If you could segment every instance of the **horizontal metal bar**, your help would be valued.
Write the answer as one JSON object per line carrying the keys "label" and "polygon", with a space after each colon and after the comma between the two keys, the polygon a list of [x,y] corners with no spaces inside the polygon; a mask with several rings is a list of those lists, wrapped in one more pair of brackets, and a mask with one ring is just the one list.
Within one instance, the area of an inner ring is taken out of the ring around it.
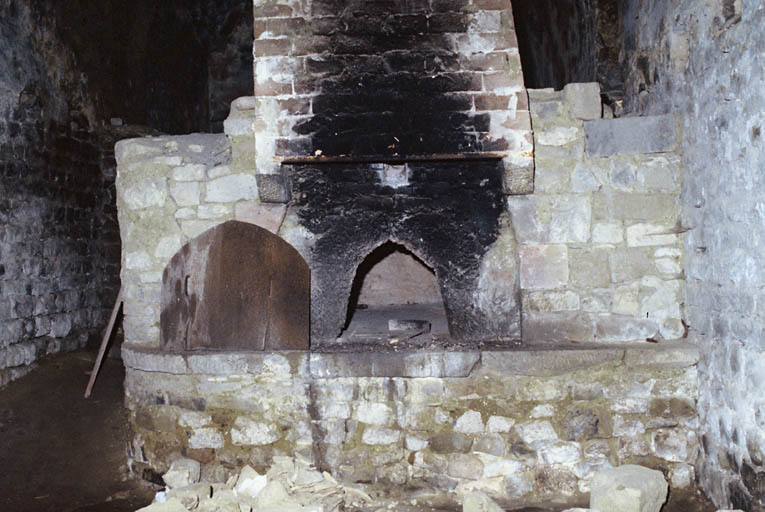
{"label": "horizontal metal bar", "polygon": [[507,157],[509,153],[495,152],[483,152],[479,153],[459,153],[416,155],[348,155],[330,156],[314,155],[287,157],[274,157],[276,162],[286,165],[306,165],[310,164],[361,163],[401,164],[413,162],[471,161],[496,160]]}

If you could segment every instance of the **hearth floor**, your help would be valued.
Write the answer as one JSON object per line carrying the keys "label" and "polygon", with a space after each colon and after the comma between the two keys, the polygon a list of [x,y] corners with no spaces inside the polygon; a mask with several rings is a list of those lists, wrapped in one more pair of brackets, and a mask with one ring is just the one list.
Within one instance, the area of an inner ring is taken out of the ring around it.
{"label": "hearth floor", "polygon": [[[123,406],[124,369],[119,360],[106,359],[90,400],[82,397],[95,356],[95,351],[80,351],[45,358],[29,374],[0,390],[0,477],[0,510],[11,512],[128,512],[149,504],[158,487],[128,478],[125,459],[125,440],[127,436],[126,412]],[[457,507],[450,507],[436,499],[400,500],[380,500],[358,512],[375,512],[381,509],[408,512],[459,511]],[[672,493],[662,512],[712,512],[717,509],[698,492]],[[518,512],[556,512],[566,508],[558,505],[542,504],[534,506],[520,506],[508,509]]]}
{"label": "hearth floor", "polygon": [[[351,343],[380,345],[392,347],[400,343],[415,346],[423,346],[436,343],[449,342],[449,334],[447,321],[443,305],[439,304],[405,304],[402,305],[368,306],[362,305],[356,309],[347,328],[341,335],[339,341]],[[418,334],[417,329],[403,332],[389,330],[389,320],[405,321],[414,320],[430,322],[429,332]]]}

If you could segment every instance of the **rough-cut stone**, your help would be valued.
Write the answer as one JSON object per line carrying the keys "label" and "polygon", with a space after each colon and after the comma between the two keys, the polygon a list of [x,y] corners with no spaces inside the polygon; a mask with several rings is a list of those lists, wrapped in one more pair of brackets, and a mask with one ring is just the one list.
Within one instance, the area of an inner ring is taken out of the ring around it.
{"label": "rough-cut stone", "polygon": [[669,152],[675,149],[677,142],[674,117],[668,115],[658,116],[628,117],[605,120],[596,120],[585,122],[586,146],[587,153],[592,156],[601,157],[624,154]]}
{"label": "rough-cut stone", "polygon": [[591,490],[590,507],[599,510],[604,510],[626,512],[659,512],[667,498],[668,487],[661,472],[643,467],[632,465],[625,465],[616,468],[608,469],[596,473],[591,484]]}
{"label": "rough-cut stone", "polygon": [[430,449],[436,453],[467,453],[470,451],[473,441],[471,438],[463,434],[455,433],[444,433],[432,437],[429,441]]}
{"label": "rough-cut stone", "polygon": [[515,422],[513,419],[501,416],[491,416],[488,420],[486,426],[486,431],[489,433],[505,433],[510,432]]}
{"label": "rough-cut stone", "polygon": [[568,284],[569,274],[568,253],[566,245],[546,245],[544,246],[521,246],[520,251],[520,277],[522,289],[556,288]]}
{"label": "rough-cut stone", "polygon": [[447,470],[447,474],[455,478],[471,479],[483,474],[484,468],[482,461],[476,455],[468,454],[458,454],[460,453],[450,455]]}
{"label": "rough-cut stone", "polygon": [[454,428],[455,432],[466,434],[476,434],[483,433],[485,428],[483,422],[480,411],[467,411],[456,420]]}
{"label": "rough-cut stone", "polygon": [[260,492],[265,488],[268,482],[268,479],[266,475],[261,475],[258,473],[250,466],[245,466],[240,473],[234,488],[238,494],[247,496],[253,498],[257,497]]}
{"label": "rough-cut stone", "polygon": [[522,440],[528,445],[533,445],[538,442],[549,441],[553,441],[558,439],[558,435],[552,425],[549,421],[536,421],[538,422],[533,422],[516,425],[515,429]]}
{"label": "rough-cut stone", "polygon": [[280,439],[280,434],[275,430],[271,424],[263,422],[257,422],[249,418],[240,416],[235,421],[231,433],[232,442],[236,445],[253,445],[258,446],[270,444]]}
{"label": "rough-cut stone", "polygon": [[260,201],[264,203],[287,203],[290,198],[290,192],[287,181],[283,175],[277,174],[257,174],[256,178]]}
{"label": "rough-cut stone", "polygon": [[570,83],[563,88],[562,95],[564,101],[572,118],[587,120],[600,119],[602,114],[602,108],[600,96],[600,87],[598,83]]}
{"label": "rough-cut stone", "polygon": [[169,470],[163,475],[163,479],[167,487],[171,489],[183,487],[199,482],[201,469],[200,462],[186,458],[182,458],[174,461],[171,465]]}
{"label": "rough-cut stone", "polygon": [[396,430],[386,428],[374,427],[366,427],[362,436],[362,442],[369,445],[388,445],[399,442],[400,437],[400,432]]}
{"label": "rough-cut stone", "polygon": [[257,185],[255,177],[251,175],[241,174],[229,175],[212,180],[207,183],[207,190],[205,200],[209,202],[224,203],[242,200],[251,200],[257,198]]}
{"label": "rough-cut stone", "polygon": [[498,506],[494,501],[485,494],[479,491],[473,491],[464,496],[463,501],[463,505],[462,512],[501,512],[503,509]]}
{"label": "rough-cut stone", "polygon": [[137,512],[187,512],[188,510],[181,501],[177,498],[170,498],[165,501],[160,503],[154,503],[146,507],[137,510]]}

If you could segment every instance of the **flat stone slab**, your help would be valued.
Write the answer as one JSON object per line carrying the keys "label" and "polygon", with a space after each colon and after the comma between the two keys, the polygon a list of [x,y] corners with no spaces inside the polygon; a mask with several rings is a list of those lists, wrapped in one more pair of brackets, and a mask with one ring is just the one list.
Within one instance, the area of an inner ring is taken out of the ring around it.
{"label": "flat stone slab", "polygon": [[310,375],[315,378],[356,377],[432,377],[453,378],[468,377],[481,358],[481,352],[428,352],[422,351],[405,353],[384,352],[313,353],[310,359]]}
{"label": "flat stone slab", "polygon": [[655,153],[672,151],[676,148],[677,138],[674,118],[670,115],[629,117],[588,121],[584,123],[586,144],[586,151],[590,156],[601,157],[626,154]]}
{"label": "flat stone slab", "polygon": [[122,346],[122,358],[126,367],[134,370],[173,374],[232,375],[260,374],[264,372],[315,378],[356,377],[467,378],[478,368],[485,371],[524,376],[555,376],[606,363],[622,365],[630,367],[647,366],[670,368],[682,368],[696,365],[700,357],[697,346],[685,343],[671,343],[643,348],[621,347],[591,347],[562,350],[556,346],[490,351],[474,351],[330,352],[313,353],[305,351],[237,352],[200,352],[181,354],[166,353],[154,348],[127,343]]}
{"label": "flat stone slab", "polygon": [[607,362],[621,363],[624,355],[624,350],[618,349],[593,349],[589,350],[557,350],[484,352],[482,359],[482,369],[509,374],[525,376],[552,376],[559,375]]}

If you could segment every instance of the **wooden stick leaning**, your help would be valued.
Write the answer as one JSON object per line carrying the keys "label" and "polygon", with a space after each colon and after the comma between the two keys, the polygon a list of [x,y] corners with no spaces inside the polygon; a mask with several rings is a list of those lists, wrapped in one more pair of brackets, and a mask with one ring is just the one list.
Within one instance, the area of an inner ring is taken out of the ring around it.
{"label": "wooden stick leaning", "polygon": [[116,300],[100,346],[99,350],[84,396],[87,399],[90,395],[100,368],[107,345],[112,333],[117,316],[123,300],[122,298],[123,292],[121,287]]}

